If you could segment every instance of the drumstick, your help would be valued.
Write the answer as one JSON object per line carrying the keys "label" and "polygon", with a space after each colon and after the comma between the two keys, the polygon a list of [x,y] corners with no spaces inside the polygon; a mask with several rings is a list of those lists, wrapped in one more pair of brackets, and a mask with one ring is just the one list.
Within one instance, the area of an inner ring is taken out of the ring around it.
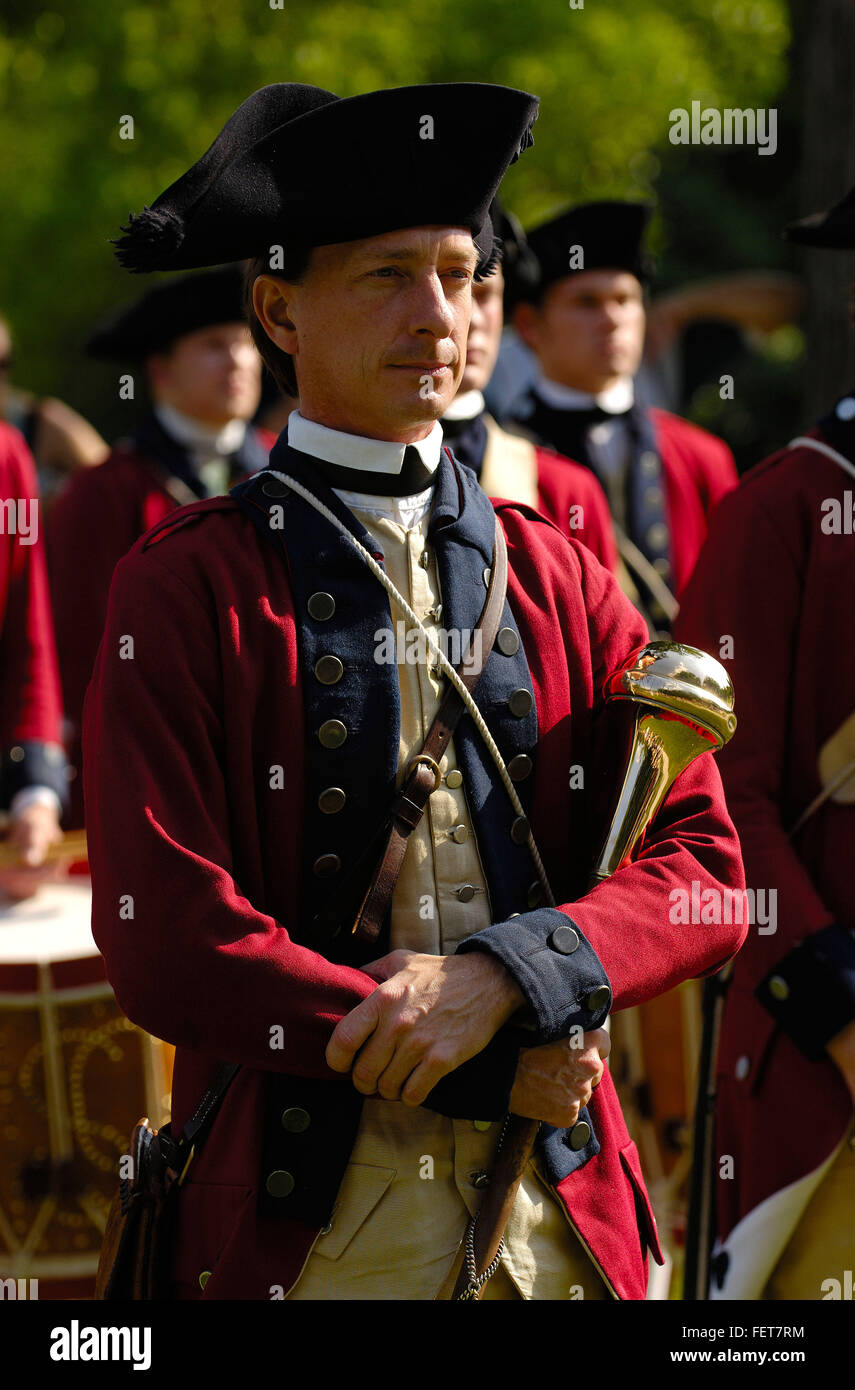
{"label": "drumstick", "polygon": [[[51,864],[63,859],[82,860],[87,858],[87,845],[85,830],[73,830],[64,833],[62,840],[48,848],[42,864]],[[14,869],[41,868],[41,864],[35,866],[22,863],[19,848],[7,840],[0,842],[0,869]]]}

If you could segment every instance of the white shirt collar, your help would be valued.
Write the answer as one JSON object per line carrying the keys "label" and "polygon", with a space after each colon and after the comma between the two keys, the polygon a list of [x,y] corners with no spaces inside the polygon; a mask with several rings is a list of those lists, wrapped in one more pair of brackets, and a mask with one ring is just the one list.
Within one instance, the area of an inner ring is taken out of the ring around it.
{"label": "white shirt collar", "polygon": [[442,418],[452,421],[472,420],[483,413],[486,408],[485,400],[481,391],[475,389],[456,395]]}
{"label": "white shirt collar", "polygon": [[589,409],[596,406],[611,414],[620,414],[630,409],[634,402],[634,385],[632,377],[628,376],[622,378],[612,387],[596,395],[592,395],[544,378],[538,379],[534,385],[534,391],[546,404],[560,410],[578,410]]}
{"label": "white shirt collar", "polygon": [[245,420],[234,418],[221,427],[212,427],[185,415],[166,403],[154,404],[154,412],[163,427],[171,437],[194,452],[204,456],[219,455],[225,456],[235,453],[243,444],[248,427]]}
{"label": "white shirt collar", "polygon": [[[358,436],[336,430],[308,420],[296,409],[290,415],[287,424],[287,438],[290,446],[306,454],[343,467],[374,473],[400,474],[403,466],[406,444]],[[437,420],[427,438],[413,444],[426,468],[434,473],[439,465],[443,439],[441,426]]]}

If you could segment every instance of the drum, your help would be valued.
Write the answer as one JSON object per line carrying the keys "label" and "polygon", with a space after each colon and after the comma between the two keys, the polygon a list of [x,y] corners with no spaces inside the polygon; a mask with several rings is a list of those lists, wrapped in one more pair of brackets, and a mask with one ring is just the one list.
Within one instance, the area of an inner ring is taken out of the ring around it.
{"label": "drum", "polygon": [[0,898],[0,1278],[38,1281],[38,1298],[90,1297],[109,1206],[118,1185],[120,1160],[127,1152],[134,1123],[144,1114],[157,1127],[169,1118],[173,1050],[142,1032],[121,1015],[106,979],[104,964],[91,935],[91,890],[88,878],[69,876],[57,883],[44,884],[35,895],[19,903]]}

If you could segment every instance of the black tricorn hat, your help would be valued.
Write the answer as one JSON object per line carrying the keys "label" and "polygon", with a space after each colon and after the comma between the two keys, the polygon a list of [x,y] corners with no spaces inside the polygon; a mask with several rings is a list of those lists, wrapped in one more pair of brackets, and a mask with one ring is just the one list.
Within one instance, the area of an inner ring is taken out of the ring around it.
{"label": "black tricorn hat", "polygon": [[[629,271],[643,282],[651,275],[651,265],[644,248],[644,235],[652,213],[650,204],[606,199],[572,207],[527,233],[528,244],[538,263],[539,273],[536,284],[519,298],[536,299],[553,284],[569,276],[593,269],[616,269]],[[571,250],[581,247],[581,255],[571,256]]]}
{"label": "black tricorn hat", "polygon": [[816,213],[787,225],[783,234],[785,239],[810,246],[839,249],[855,249],[855,189],[852,189],[842,200],[827,211]]}
{"label": "black tricorn hat", "polygon": [[491,205],[490,212],[495,240],[499,248],[505,284],[504,307],[507,314],[531,286],[536,283],[539,271],[537,262],[528,244],[525,233],[517,217],[505,207],[497,196]]}
{"label": "black tricorn hat", "polygon": [[508,166],[533,143],[531,127],[537,115],[538,99],[527,93],[492,84],[456,83],[393,88],[344,99],[322,89],[284,82],[262,88],[243,102],[199,161],[124,228],[116,253],[123,266],[134,272],[182,270],[268,255],[272,246],[298,249],[371,237],[400,228],[430,225],[463,226],[471,231],[482,258],[480,274],[495,260],[488,207]]}
{"label": "black tricorn hat", "polygon": [[86,353],[98,359],[140,361],[153,354],[165,350],[180,337],[216,324],[246,321],[243,305],[243,272],[238,266],[228,266],[159,283],[134,302],[110,313],[100,321],[85,344]]}

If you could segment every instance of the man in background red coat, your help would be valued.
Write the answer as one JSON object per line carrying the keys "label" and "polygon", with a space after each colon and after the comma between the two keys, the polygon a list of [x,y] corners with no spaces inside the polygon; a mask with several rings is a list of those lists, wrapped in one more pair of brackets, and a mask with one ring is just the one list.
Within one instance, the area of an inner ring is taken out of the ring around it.
{"label": "man in background red coat", "polygon": [[[536,261],[532,272],[525,270],[516,287],[515,329],[537,357],[542,375],[515,411],[515,424],[540,442],[590,468],[607,493],[629,582],[624,586],[655,628],[666,628],[674,608],[661,586],[678,599],[690,576],[706,534],[709,516],[718,500],[736,484],[736,468],[730,451],[722,441],[684,419],[638,401],[634,379],[641,361],[645,332],[644,287],[650,272],[642,240],[651,211],[647,205],[609,201],[577,206],[530,231],[527,241]],[[560,526],[564,519],[549,511]]]}
{"label": "man in background red coat", "polygon": [[137,301],[109,316],[94,332],[87,345],[90,355],[136,369],[136,389],[148,385],[153,407],[129,438],[120,439],[103,465],[75,473],[53,504],[47,529],[49,571],[71,764],[75,771],[68,824],[83,826],[80,732],[83,701],[104,623],[110,582],[115,565],[138,537],[180,505],[222,492],[265,465],[273,436],[247,425],[259,403],[261,362],[250,338],[242,304],[242,275],[238,267],[229,266],[158,285]]}
{"label": "man in background red coat", "polygon": [[458,393],[442,419],[443,435],[458,460],[472,468],[487,496],[527,503],[555,521],[568,537],[583,542],[611,572],[618,572],[618,557],[607,499],[592,471],[518,435],[505,432],[487,411],[483,393],[490,380],[500,351],[508,273],[511,285],[517,280],[519,261],[529,255],[523,231],[496,201],[491,211],[495,237],[503,253],[493,272],[473,287],[466,365]]}
{"label": "man in background red coat", "polygon": [[[718,510],[677,621],[676,635],[726,658],[736,691],[740,727],[720,758],[728,803],[741,837],[749,890],[766,899],[737,960],[727,995],[717,1068],[716,1191],[720,1245],[713,1262],[712,1297],[783,1299],[851,1298],[855,1189],[855,881],[852,870],[855,851],[855,508],[855,393],[842,398],[809,432],[751,470]],[[837,208],[789,227],[789,238],[811,245],[855,249],[855,191]]]}
{"label": "man in background red coat", "polygon": [[40,880],[40,865],[50,845],[60,840],[59,816],[67,795],[66,765],[61,743],[61,703],[41,530],[40,501],[33,459],[21,435],[12,426],[0,423],[0,603],[0,810],[11,818],[10,840],[19,852],[21,867],[4,874],[4,887],[21,896],[33,891]]}

